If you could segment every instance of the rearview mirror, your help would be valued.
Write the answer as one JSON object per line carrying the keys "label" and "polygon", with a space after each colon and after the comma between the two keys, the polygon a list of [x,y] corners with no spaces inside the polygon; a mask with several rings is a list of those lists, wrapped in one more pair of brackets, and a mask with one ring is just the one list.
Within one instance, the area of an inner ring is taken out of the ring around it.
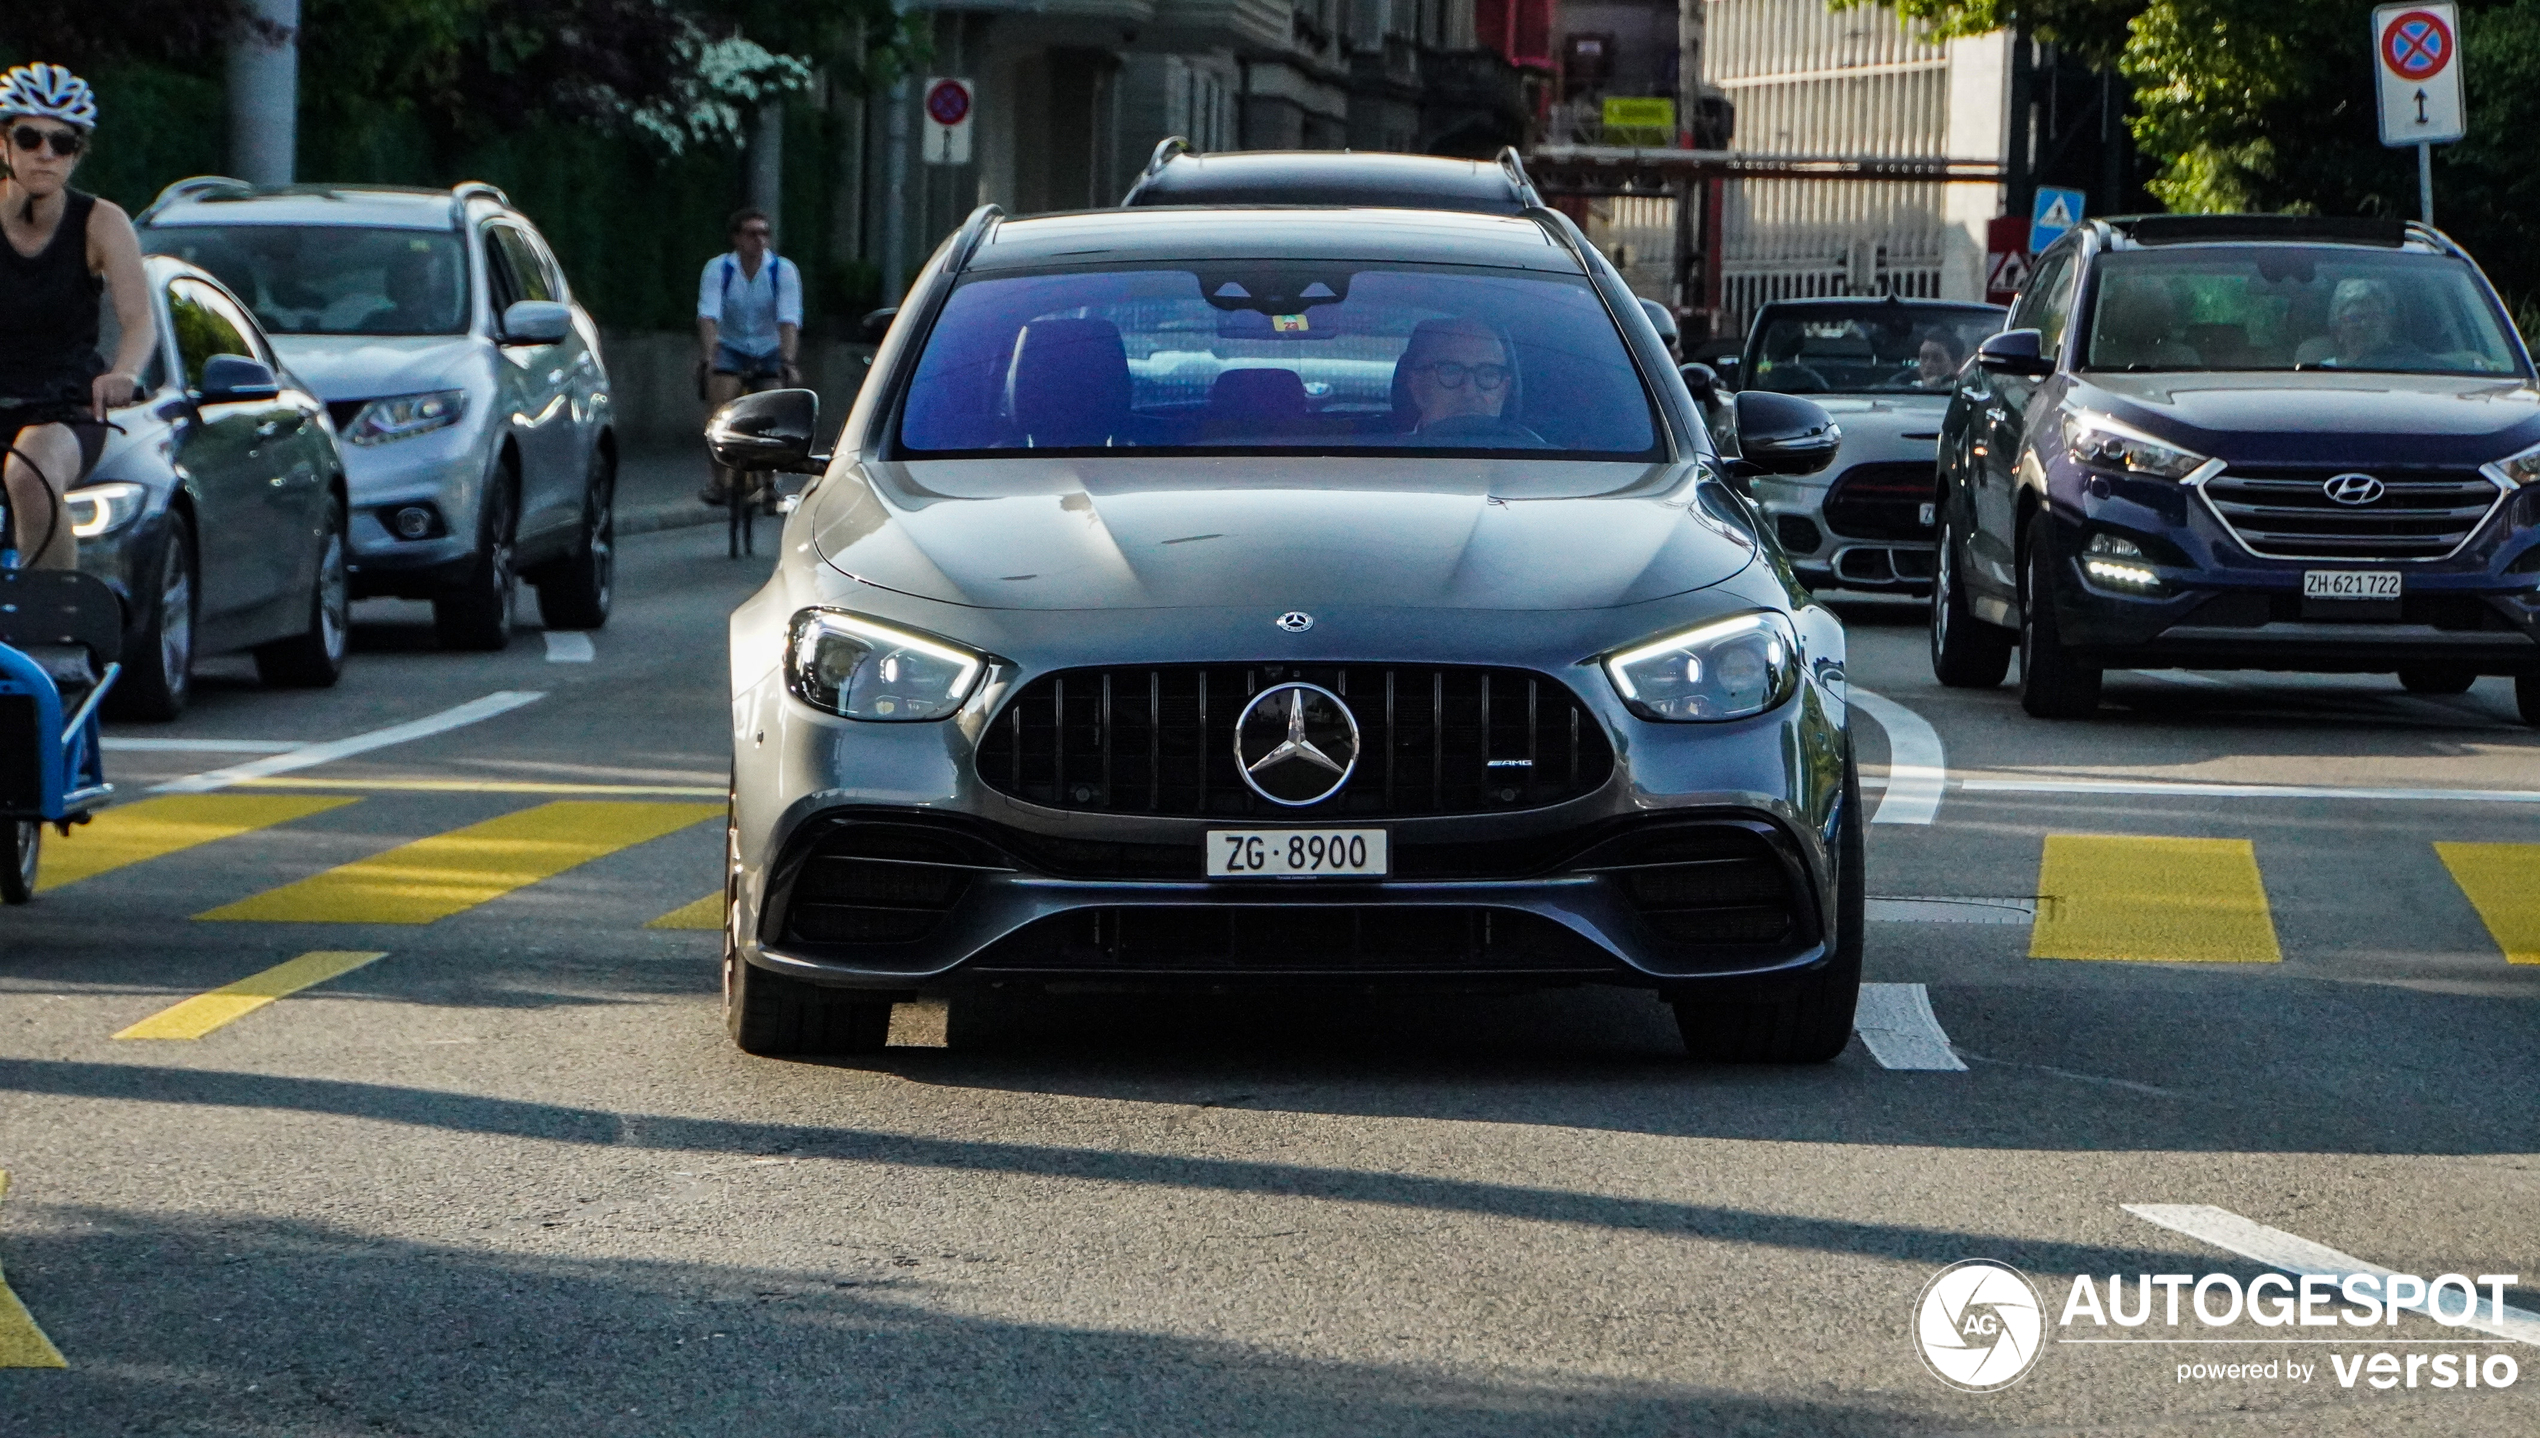
{"label": "rearview mirror", "polygon": [[523,300],[512,303],[504,310],[501,320],[501,341],[507,344],[538,345],[558,343],[564,340],[571,330],[571,312],[567,305],[555,301]]}
{"label": "rearview mirror", "polygon": [[278,380],[272,369],[259,360],[243,355],[221,354],[207,358],[195,389],[200,401],[211,403],[269,400],[278,397]]}
{"label": "rearview mirror", "polygon": [[716,463],[737,471],[813,472],[825,466],[830,456],[812,452],[818,413],[818,396],[808,389],[784,389],[744,395],[721,407],[707,424],[705,436]]}
{"label": "rearview mirror", "polygon": [[864,343],[879,344],[886,335],[899,312],[897,306],[886,306],[871,311],[864,315],[860,323],[860,336]]}
{"label": "rearview mirror", "polygon": [[1769,391],[1752,390],[1739,393],[1735,400],[1740,456],[1766,474],[1803,475],[1821,471],[1835,459],[1843,436],[1829,413],[1819,405],[1796,396]]}
{"label": "rearview mirror", "polygon": [[2019,329],[2000,332],[1984,340],[1977,349],[1976,362],[1981,369],[1993,373],[2032,377],[2051,375],[2055,369],[2055,362],[2042,354],[2042,334],[2037,329]]}

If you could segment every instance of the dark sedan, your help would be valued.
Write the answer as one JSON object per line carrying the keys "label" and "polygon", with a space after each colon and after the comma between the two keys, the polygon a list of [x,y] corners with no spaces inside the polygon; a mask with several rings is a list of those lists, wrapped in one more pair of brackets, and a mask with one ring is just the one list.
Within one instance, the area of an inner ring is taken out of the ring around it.
{"label": "dark sedan", "polygon": [[[790,521],[777,574],[731,621],[735,754],[724,993],[734,1038],[753,1053],[877,1050],[895,1000],[994,986],[1629,984],[1671,1000],[1689,1047],[1714,1059],[1823,1061],[1845,1046],[1858,985],[1865,884],[1839,622],[1800,590],[1729,479],[1653,326],[1551,211],[1505,217],[1402,210],[1140,210],[1008,220],[987,208],[939,251],[896,319],[832,457],[808,460],[813,398],[792,390],[737,401],[709,432],[727,463],[826,468]],[[1764,395],[1749,429],[1749,467],[1818,468],[1832,454],[1832,425],[1807,401]]]}
{"label": "dark sedan", "polygon": [[348,637],[344,470],[324,406],[285,370],[246,307],[207,272],[171,258],[144,261],[160,343],[143,373],[137,402],[110,415],[116,425],[94,474],[68,497],[83,570],[108,582],[125,604],[124,674],[109,698],[109,710],[127,718],[172,719],[186,708],[196,657],[249,649],[265,682],[287,686],[331,686],[343,669]]}

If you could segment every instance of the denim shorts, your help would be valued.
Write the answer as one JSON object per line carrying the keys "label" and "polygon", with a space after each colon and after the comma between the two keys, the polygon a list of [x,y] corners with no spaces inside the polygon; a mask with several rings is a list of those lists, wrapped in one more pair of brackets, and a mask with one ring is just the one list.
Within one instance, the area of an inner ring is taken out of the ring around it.
{"label": "denim shorts", "polygon": [[725,343],[717,342],[712,369],[715,373],[737,376],[745,380],[775,379],[781,375],[783,363],[781,351],[762,355],[747,355]]}

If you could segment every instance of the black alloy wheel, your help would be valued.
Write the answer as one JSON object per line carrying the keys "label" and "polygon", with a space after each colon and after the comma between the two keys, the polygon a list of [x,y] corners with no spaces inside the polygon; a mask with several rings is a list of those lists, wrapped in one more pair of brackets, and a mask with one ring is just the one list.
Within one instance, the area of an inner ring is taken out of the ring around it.
{"label": "black alloy wheel", "polygon": [[253,653],[259,677],[268,686],[287,688],[331,688],[341,676],[349,648],[350,603],[344,504],[330,497],[311,596],[309,626],[304,632],[257,647]]}
{"label": "black alloy wheel", "polygon": [[2023,709],[2034,718],[2088,718],[2097,711],[2102,691],[2104,671],[2075,661],[2060,639],[2051,599],[2051,529],[2043,510],[2032,521],[2030,537],[2022,558],[2020,699]]}
{"label": "black alloy wheel", "polygon": [[726,1028],[738,1048],[757,1056],[853,1057],[880,1054],[886,1047],[893,1004],[772,973],[747,963],[740,951],[738,891],[740,868],[738,834],[728,790],[725,867],[722,984]]}
{"label": "black alloy wheel", "polygon": [[155,583],[135,600],[141,608],[140,621],[128,634],[119,680],[102,704],[110,718],[164,722],[180,717],[189,703],[199,601],[194,530],[183,509],[170,509]]}
{"label": "black alloy wheel", "polygon": [[35,820],[0,821],[0,903],[19,905],[27,903],[33,898],[39,869],[43,823]]}
{"label": "black alloy wheel", "polygon": [[1837,901],[1833,950],[1824,966],[1787,992],[1765,1002],[1723,1002],[1694,997],[1676,999],[1672,1006],[1689,1056],[1706,1062],[1796,1064],[1828,1062],[1840,1055],[1851,1039],[1861,979],[1866,914],[1865,833],[1857,771],[1847,758],[1837,842]]}
{"label": "black alloy wheel", "polygon": [[2478,676],[2474,670],[2465,667],[2441,665],[2405,666],[2396,672],[2403,689],[2412,694],[2434,696],[2458,695],[2467,692],[2474,684]]}
{"label": "black alloy wheel", "polygon": [[436,635],[443,646],[451,649],[493,652],[507,648],[513,635],[512,613],[518,585],[516,561],[517,474],[508,460],[491,479],[481,509],[479,549],[463,581],[433,600]]}
{"label": "black alloy wheel", "polygon": [[1995,688],[2006,678],[2014,645],[2013,632],[1977,619],[1966,602],[1954,559],[1955,537],[1945,520],[1940,527],[1929,619],[1930,654],[1935,677],[1945,686],[1957,688]]}
{"label": "black alloy wheel", "polygon": [[612,608],[614,569],[614,464],[604,451],[594,450],[586,491],[582,527],[574,554],[549,566],[535,581],[542,624],[549,630],[588,630],[604,628]]}

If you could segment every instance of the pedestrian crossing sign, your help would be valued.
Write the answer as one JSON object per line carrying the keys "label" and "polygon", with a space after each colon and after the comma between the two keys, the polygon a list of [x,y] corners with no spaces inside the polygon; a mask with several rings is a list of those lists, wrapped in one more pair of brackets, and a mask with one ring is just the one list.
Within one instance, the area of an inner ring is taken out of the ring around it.
{"label": "pedestrian crossing sign", "polygon": [[2086,194],[2078,189],[2040,187],[2036,192],[2032,213],[2029,254],[2040,253],[2078,224],[2085,213]]}

